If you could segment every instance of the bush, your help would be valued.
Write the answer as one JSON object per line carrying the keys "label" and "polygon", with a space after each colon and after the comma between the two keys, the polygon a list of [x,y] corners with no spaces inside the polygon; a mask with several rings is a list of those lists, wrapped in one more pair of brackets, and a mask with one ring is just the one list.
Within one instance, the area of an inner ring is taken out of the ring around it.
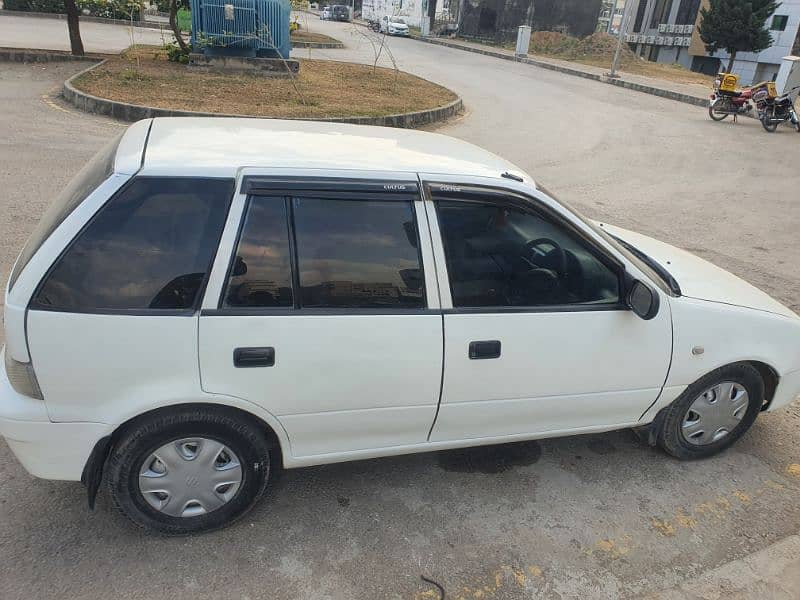
{"label": "bush", "polygon": [[64,13],[65,9],[63,0],[4,0],[4,9],[11,10],[29,12]]}
{"label": "bush", "polygon": [[132,15],[134,20],[139,20],[143,4],[143,0],[76,0],[77,7],[81,13],[97,17],[130,20]]}
{"label": "bush", "polygon": [[[143,6],[143,0],[76,0],[78,10],[82,14],[104,18],[112,18],[130,20],[132,14],[135,21],[140,19],[140,11]],[[64,0],[4,0],[4,9],[28,12],[65,13]]]}
{"label": "bush", "polygon": [[162,46],[162,50],[166,52],[168,60],[171,62],[175,62],[181,64],[188,64],[189,60],[189,52],[185,52],[175,43],[167,43]]}

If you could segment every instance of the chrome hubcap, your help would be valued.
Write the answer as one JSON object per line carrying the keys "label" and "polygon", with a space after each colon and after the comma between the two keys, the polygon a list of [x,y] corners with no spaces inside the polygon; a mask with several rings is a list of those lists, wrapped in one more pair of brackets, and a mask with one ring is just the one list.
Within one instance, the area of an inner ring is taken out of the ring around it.
{"label": "chrome hubcap", "polygon": [[239,459],[233,451],[218,441],[206,438],[186,438],[167,443],[148,456],[141,467],[139,477],[139,489],[147,503],[160,512],[173,517],[192,517],[212,512],[229,502],[236,494],[242,482],[242,468]]}
{"label": "chrome hubcap", "polygon": [[733,382],[723,382],[709,388],[697,397],[689,408],[683,420],[682,431],[684,439],[693,445],[704,445],[714,443],[729,435],[739,423],[745,414],[749,403],[749,397],[747,391],[741,384]]}

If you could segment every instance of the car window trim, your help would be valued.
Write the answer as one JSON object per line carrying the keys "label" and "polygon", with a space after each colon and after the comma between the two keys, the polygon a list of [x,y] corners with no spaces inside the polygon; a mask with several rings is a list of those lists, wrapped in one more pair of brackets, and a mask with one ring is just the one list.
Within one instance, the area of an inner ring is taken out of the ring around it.
{"label": "car window trim", "polygon": [[[192,316],[199,313],[219,247],[224,226],[232,206],[235,189],[235,179],[230,177],[209,177],[157,175],[151,176],[133,176],[103,202],[94,213],[81,227],[55,258],[37,284],[28,301],[27,310],[32,311],[55,312],[67,314],[149,316]],[[136,181],[146,179],[179,179],[202,180],[224,180],[229,182],[230,189],[226,198],[228,203],[221,228],[202,282],[195,297],[192,307],[184,309],[165,309],[143,308],[128,309],[102,308],[68,309],[63,308],[34,305],[34,299],[37,298],[43,286],[62,259],[72,248],[84,233],[96,220],[103,211],[113,200],[126,191]]]}
{"label": "car window trim", "polygon": [[[476,307],[454,307],[446,310],[448,314],[544,313],[616,311],[629,309],[624,303],[625,275],[626,271],[624,263],[606,251],[593,239],[563,216],[540,202],[534,197],[515,190],[476,184],[456,184],[426,180],[423,185],[425,199],[433,204],[435,217],[439,220],[438,202],[442,200],[476,204],[495,204],[509,206],[533,214],[577,237],[591,254],[617,275],[618,287],[618,301],[600,304],[584,303],[551,305]],[[453,291],[448,265],[444,262],[446,282],[452,298]],[[446,254],[440,225],[438,242]]]}
{"label": "car window trim", "polygon": [[[425,281],[425,269],[418,217],[414,203],[423,200],[417,181],[392,181],[387,184],[373,180],[355,179],[285,178],[267,178],[249,175],[243,179],[240,190],[247,195],[226,271],[226,275],[215,308],[202,310],[201,316],[226,316],[275,315],[282,313],[289,315],[306,315],[327,313],[339,315],[374,314],[410,314],[427,313],[434,309],[428,308],[427,287]],[[409,203],[415,228],[417,258],[421,271],[423,308],[346,307],[303,307],[300,296],[299,263],[293,200],[305,198],[309,199],[356,200],[385,202],[388,199]],[[234,307],[225,305],[225,296],[253,196],[270,197],[284,200],[287,220],[293,302],[293,307]],[[283,186],[286,181],[296,181],[301,186],[287,194]],[[408,185],[406,190],[386,190],[385,185]],[[360,193],[366,188],[374,191]],[[273,182],[277,188],[268,188]],[[353,192],[360,196],[353,199]],[[360,190],[356,192],[347,191],[351,189]],[[408,191],[413,187],[414,193]]]}

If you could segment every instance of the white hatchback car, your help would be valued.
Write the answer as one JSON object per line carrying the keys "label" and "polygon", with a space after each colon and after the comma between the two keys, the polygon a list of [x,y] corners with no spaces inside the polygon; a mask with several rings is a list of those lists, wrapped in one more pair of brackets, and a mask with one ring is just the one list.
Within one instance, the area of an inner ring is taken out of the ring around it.
{"label": "white hatchback car", "polygon": [[708,456],[728,446],[748,429],[760,411],[785,407],[800,390],[800,319],[790,310],[738,278],[690,254],[641,235],[589,221],[557,200],[512,164],[465,142],[430,133],[350,125],[245,119],[169,118],[137,122],[88,164],[54,202],[15,263],[5,296],[5,369],[0,370],[0,432],[29,473],[43,478],[84,481],[91,506],[103,477],[117,506],[138,525],[173,534],[220,528],[241,516],[264,493],[272,469],[634,427],[679,459]]}

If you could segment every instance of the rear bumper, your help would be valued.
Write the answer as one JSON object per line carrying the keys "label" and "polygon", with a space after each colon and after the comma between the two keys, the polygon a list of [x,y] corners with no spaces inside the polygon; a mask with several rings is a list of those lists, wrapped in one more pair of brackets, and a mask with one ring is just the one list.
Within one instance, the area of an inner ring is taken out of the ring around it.
{"label": "rear bumper", "polygon": [[767,410],[768,412],[782,408],[789,404],[800,395],[800,370],[795,370],[781,376],[773,398]]}
{"label": "rear bumper", "polygon": [[28,472],[38,478],[79,481],[85,464],[96,442],[110,432],[110,426],[100,423],[53,423],[49,420],[44,402],[18,394],[11,386],[2,365],[3,349],[0,353],[0,433],[13,453]]}

